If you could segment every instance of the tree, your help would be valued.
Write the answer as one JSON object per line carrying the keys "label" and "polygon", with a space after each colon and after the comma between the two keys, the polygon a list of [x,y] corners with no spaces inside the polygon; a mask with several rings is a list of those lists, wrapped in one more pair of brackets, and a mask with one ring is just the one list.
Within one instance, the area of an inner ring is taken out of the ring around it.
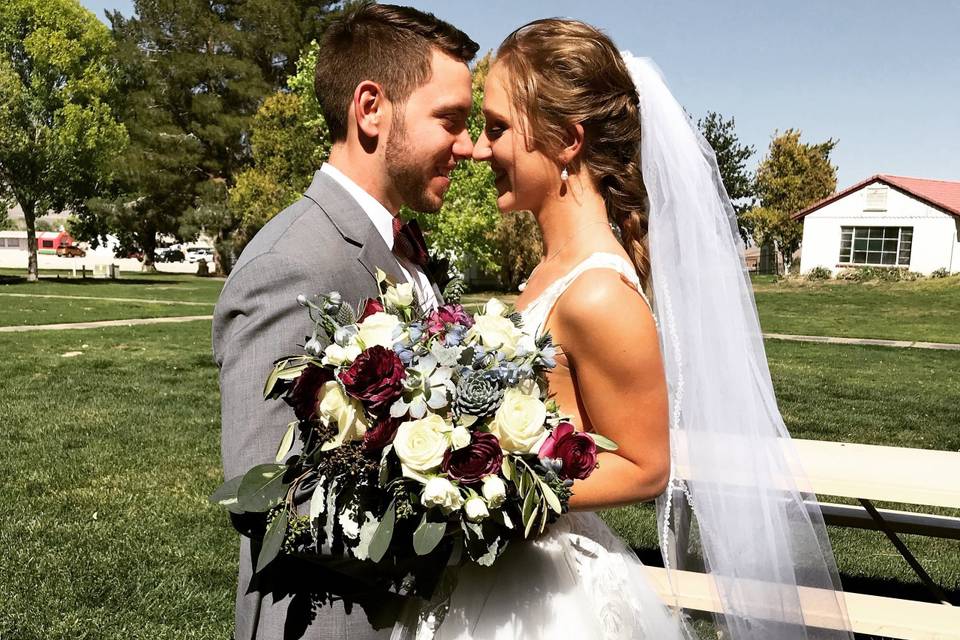
{"label": "tree", "polygon": [[710,111],[705,118],[698,120],[697,125],[703,135],[714,151],[722,180],[736,212],[740,233],[745,243],[751,234],[750,218],[743,215],[753,207],[755,196],[753,180],[745,165],[755,152],[755,147],[741,144],[735,130],[735,118],[726,120],[718,113]]}
{"label": "tree", "polygon": [[176,119],[164,94],[165,86],[150,53],[139,44],[140,24],[113,14],[113,33],[117,46],[118,84],[122,97],[117,107],[129,133],[130,143],[114,160],[113,180],[106,192],[90,200],[78,211],[71,229],[80,237],[96,243],[108,233],[116,234],[121,252],[138,252],[142,254],[143,271],[155,271],[155,254],[158,234],[176,235],[179,231],[182,215],[193,203],[197,181],[203,178],[196,169],[203,152],[201,140]]}
{"label": "tree", "polygon": [[5,0],[0,6],[0,175],[1,191],[9,191],[23,210],[27,231],[29,281],[37,281],[36,217],[52,210],[61,211],[69,207],[81,207],[86,198],[96,193],[109,177],[109,159],[121,152],[127,140],[125,127],[117,121],[110,102],[115,96],[110,57],[113,48],[109,32],[92,13],[71,0]]}
{"label": "tree", "polygon": [[[404,210],[403,216],[416,218],[430,241],[431,249],[440,254],[453,256],[453,265],[460,271],[465,273],[475,266],[481,273],[495,273],[500,270],[500,248],[497,241],[497,226],[501,219],[496,203],[496,190],[492,171],[487,163],[479,163],[470,160],[460,162],[451,174],[451,183],[440,211],[432,215]],[[472,88],[473,107],[467,125],[472,139],[477,140],[484,125],[482,113],[483,87],[490,64],[489,54],[476,63],[473,72]]]}
{"label": "tree", "polygon": [[812,204],[831,195],[837,189],[836,168],[830,161],[830,154],[838,142],[832,139],[814,144],[801,142],[800,130],[789,129],[782,134],[775,136],[771,142],[768,152],[758,167],[755,178],[755,189],[761,205],[745,214],[754,228],[753,236],[757,244],[773,243],[782,256],[785,265],[789,266],[793,254],[799,246],[802,235],[802,225],[790,216]]}
{"label": "tree", "polygon": [[254,117],[251,132],[253,166],[239,174],[234,185],[229,189],[228,208],[239,226],[234,237],[234,249],[238,252],[266,222],[302,195],[309,184],[313,174],[329,156],[330,147],[329,132],[321,113],[313,88],[313,71],[316,65],[316,43],[312,43],[297,63],[297,73],[288,80],[289,91],[279,91],[265,99]]}

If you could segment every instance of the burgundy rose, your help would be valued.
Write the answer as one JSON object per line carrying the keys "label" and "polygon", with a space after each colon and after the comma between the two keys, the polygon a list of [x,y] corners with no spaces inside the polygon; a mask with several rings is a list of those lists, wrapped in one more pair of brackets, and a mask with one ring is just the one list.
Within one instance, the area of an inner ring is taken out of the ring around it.
{"label": "burgundy rose", "polygon": [[444,333],[448,325],[453,325],[458,324],[468,328],[473,326],[474,322],[473,318],[464,309],[461,304],[448,304],[440,307],[432,313],[427,320],[427,330],[429,334],[434,335]]}
{"label": "burgundy rose", "polygon": [[309,363],[295,380],[290,391],[285,399],[292,407],[297,418],[302,421],[313,420],[316,416],[319,392],[326,382],[333,380],[333,373],[329,370]]}
{"label": "burgundy rose", "polygon": [[471,438],[471,444],[454,451],[448,449],[444,456],[441,468],[452,479],[468,485],[478,483],[486,476],[498,473],[502,467],[503,454],[497,437],[493,433],[473,432]]}
{"label": "burgundy rose", "polygon": [[348,394],[364,403],[371,412],[376,413],[386,407],[402,394],[402,381],[406,374],[403,363],[394,351],[379,345],[375,345],[361,353],[349,368],[339,375]]}
{"label": "burgundy rose", "polygon": [[395,436],[401,421],[390,416],[386,416],[377,420],[374,425],[367,429],[363,441],[363,450],[368,453],[379,454],[385,447],[393,442]]}
{"label": "burgundy rose", "polygon": [[559,476],[565,479],[585,479],[591,474],[597,463],[597,448],[593,438],[587,434],[576,431],[573,425],[567,422],[563,422],[556,427],[541,447],[538,454],[542,458],[552,458],[561,460],[562,466]]}
{"label": "burgundy rose", "polygon": [[366,301],[363,309],[357,321],[358,323],[361,322],[368,317],[376,313],[384,311],[383,305],[376,299],[371,298]]}

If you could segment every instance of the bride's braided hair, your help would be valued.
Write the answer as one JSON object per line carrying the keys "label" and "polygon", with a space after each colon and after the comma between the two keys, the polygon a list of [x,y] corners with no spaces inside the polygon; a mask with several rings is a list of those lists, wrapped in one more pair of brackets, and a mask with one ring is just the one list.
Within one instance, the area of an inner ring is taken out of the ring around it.
{"label": "bride's braided hair", "polygon": [[644,285],[648,284],[650,267],[647,243],[648,215],[647,196],[641,172],[639,98],[629,73],[615,45],[605,34],[582,22],[565,19],[545,19],[532,22],[510,34],[499,47],[496,61],[509,71],[511,98],[515,109],[527,117],[529,130],[523,132],[531,145],[549,155],[556,154],[567,145],[569,126],[580,123],[584,130],[583,147],[572,168],[586,169],[604,199],[608,216],[620,233],[620,238]]}

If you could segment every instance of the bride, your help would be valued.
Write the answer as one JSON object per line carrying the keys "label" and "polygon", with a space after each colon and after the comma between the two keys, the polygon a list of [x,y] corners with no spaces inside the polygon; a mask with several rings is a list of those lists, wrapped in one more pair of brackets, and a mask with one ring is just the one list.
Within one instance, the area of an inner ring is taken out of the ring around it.
{"label": "bride", "polygon": [[[395,629],[394,638],[435,636],[444,639],[631,638],[666,639],[695,637],[680,612],[665,605],[633,552],[594,514],[596,510],[658,499],[658,529],[665,560],[669,554],[671,518],[681,508],[690,508],[698,528],[698,552],[711,575],[723,613],[715,620],[722,638],[751,639],[850,638],[834,560],[815,498],[797,488],[798,466],[775,401],[735,220],[711,151],[650,62],[619,53],[608,37],[586,24],[571,20],[537,20],[515,31],[501,44],[485,84],[485,129],[475,147],[474,159],[491,163],[501,212],[532,210],[543,235],[544,256],[516,301],[528,332],[551,332],[562,353],[549,379],[550,390],[579,429],[601,433],[621,445],[618,451],[601,453],[597,471],[572,486],[571,512],[537,540],[512,546],[493,567],[465,566],[451,595]],[[812,615],[830,631],[806,625]]]}

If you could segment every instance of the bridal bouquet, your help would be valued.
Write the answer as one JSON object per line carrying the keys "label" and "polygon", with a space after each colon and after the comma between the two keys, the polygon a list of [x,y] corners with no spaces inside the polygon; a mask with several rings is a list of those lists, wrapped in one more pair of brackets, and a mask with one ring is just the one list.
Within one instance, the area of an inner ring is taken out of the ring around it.
{"label": "bridal bouquet", "polygon": [[429,598],[444,567],[464,560],[490,566],[512,541],[539,534],[566,509],[574,479],[587,478],[596,466],[598,448],[613,450],[617,445],[600,435],[577,432],[546,393],[545,372],[555,366],[555,348],[548,334],[536,338],[523,331],[521,317],[493,298],[474,316],[458,303],[457,286],[447,288],[448,303],[427,314],[417,307],[410,284],[392,284],[380,273],[380,295],[355,310],[335,292],[299,301],[309,312],[315,328],[301,355],[280,359],[265,383],[265,398],[286,400],[296,414],[280,443],[275,463],[259,465],[223,484],[210,499],[237,514],[259,514],[263,536],[255,570],[260,571],[281,554],[355,559],[392,592]]}

